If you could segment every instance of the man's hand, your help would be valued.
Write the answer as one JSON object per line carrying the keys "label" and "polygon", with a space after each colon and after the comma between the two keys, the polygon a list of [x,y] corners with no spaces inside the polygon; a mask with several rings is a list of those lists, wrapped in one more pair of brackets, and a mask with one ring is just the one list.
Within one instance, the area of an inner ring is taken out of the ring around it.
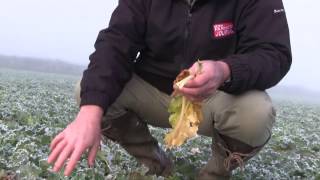
{"label": "man's hand", "polygon": [[224,62],[220,61],[204,60],[205,61],[201,61],[202,65],[201,73],[198,72],[199,67],[198,63],[194,63],[190,69],[189,70],[192,75],[195,75],[195,78],[189,80],[187,84],[182,88],[177,90],[185,96],[192,101],[201,101],[207,98],[211,95],[216,92],[216,91],[230,76],[230,69],[228,65]]}
{"label": "man's hand", "polygon": [[68,161],[63,175],[69,176],[72,172],[80,158],[83,153],[88,149],[91,151],[89,151],[88,162],[89,166],[93,166],[96,155],[100,145],[101,137],[101,120],[103,113],[102,107],[94,106],[82,106],[75,120],[71,123],[60,133],[53,139],[50,146],[51,152],[48,158],[48,163],[54,164],[53,171],[58,172],[64,165],[66,161]]}

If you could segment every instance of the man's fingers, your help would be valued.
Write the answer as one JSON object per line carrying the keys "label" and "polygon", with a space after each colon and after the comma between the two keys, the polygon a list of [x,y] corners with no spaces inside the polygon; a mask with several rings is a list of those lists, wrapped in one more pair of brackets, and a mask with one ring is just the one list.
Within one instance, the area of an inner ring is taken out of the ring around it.
{"label": "man's fingers", "polygon": [[56,162],[55,163],[53,170],[53,171],[58,172],[64,164],[65,162],[68,158],[73,150],[73,147],[71,146],[67,146],[60,154]]}
{"label": "man's fingers", "polygon": [[186,83],[184,87],[189,88],[196,88],[200,87],[205,86],[208,81],[210,80],[207,75],[203,73],[204,74],[197,75]]}
{"label": "man's fingers", "polygon": [[77,164],[86,148],[82,146],[77,146],[72,153],[71,157],[70,158],[69,162],[68,162],[64,172],[65,177],[66,176],[70,176],[70,175]]}
{"label": "man's fingers", "polygon": [[99,149],[100,145],[100,141],[94,145],[91,149],[89,153],[88,159],[88,163],[90,167],[94,166],[94,162],[96,157],[96,155]]}
{"label": "man's fingers", "polygon": [[199,72],[199,65],[197,61],[196,63],[195,63],[188,69],[191,74],[193,75],[197,75]]}
{"label": "man's fingers", "polygon": [[54,148],[50,154],[48,158],[48,163],[50,164],[54,162],[57,158],[60,153],[65,147],[67,145],[67,141],[63,140],[59,142]]}
{"label": "man's fingers", "polygon": [[206,93],[208,88],[205,84],[205,86],[203,86],[196,88],[189,88],[185,87],[180,89],[179,92],[188,96],[196,97],[201,96],[205,93]]}
{"label": "man's fingers", "polygon": [[62,140],[63,140],[64,136],[64,133],[62,132],[58,134],[52,141],[50,145],[50,149],[53,150],[58,143]]}

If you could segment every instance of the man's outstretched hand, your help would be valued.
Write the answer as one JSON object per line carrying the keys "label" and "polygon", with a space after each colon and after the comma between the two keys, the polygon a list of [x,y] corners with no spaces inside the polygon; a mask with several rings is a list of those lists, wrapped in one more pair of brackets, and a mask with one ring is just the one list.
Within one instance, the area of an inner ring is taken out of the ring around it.
{"label": "man's outstretched hand", "polygon": [[71,123],[60,133],[53,139],[50,146],[51,152],[48,158],[48,163],[54,164],[53,169],[54,172],[58,172],[64,166],[65,162],[66,164],[64,175],[69,176],[72,172],[80,158],[83,153],[89,148],[88,164],[91,168],[94,164],[95,158],[100,145],[101,137],[101,120],[103,113],[102,107],[94,106],[89,105],[87,106],[82,106],[75,120]]}
{"label": "man's outstretched hand", "polygon": [[230,69],[228,65],[224,62],[221,61],[203,60],[201,62],[202,69],[201,67],[201,71],[199,74],[199,66],[198,62],[194,63],[190,69],[189,70],[192,75],[195,75],[195,78],[192,79],[187,82],[184,87],[180,89],[176,89],[178,87],[174,87],[175,89],[192,101],[201,101],[211,96],[226,80],[230,78]]}

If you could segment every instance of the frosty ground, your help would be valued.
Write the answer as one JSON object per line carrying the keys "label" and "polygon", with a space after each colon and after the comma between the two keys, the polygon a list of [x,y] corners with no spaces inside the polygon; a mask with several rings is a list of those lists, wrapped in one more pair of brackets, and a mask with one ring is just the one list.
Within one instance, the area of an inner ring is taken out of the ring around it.
{"label": "frosty ground", "polygon": [[[0,69],[0,179],[11,176],[20,179],[66,179],[62,173],[54,174],[50,172],[50,167],[46,162],[49,151],[50,140],[69,123],[73,120],[78,109],[75,103],[73,92],[74,86],[80,77],[72,76]],[[277,112],[277,118],[272,137],[269,143],[260,154],[250,161],[243,172],[239,170],[235,171],[233,179],[320,179],[320,106],[286,101],[275,101]],[[148,177],[143,175],[146,171],[146,167],[142,167],[119,146],[106,140],[97,157],[95,168],[87,168],[85,155],[70,179],[130,179],[135,180],[162,179],[164,178]],[[211,138],[198,136],[179,148],[168,152],[175,162],[174,175],[166,179],[173,180],[182,180],[193,179],[198,169],[202,167],[210,155]],[[152,133],[162,145],[164,135],[168,130],[150,127]]]}

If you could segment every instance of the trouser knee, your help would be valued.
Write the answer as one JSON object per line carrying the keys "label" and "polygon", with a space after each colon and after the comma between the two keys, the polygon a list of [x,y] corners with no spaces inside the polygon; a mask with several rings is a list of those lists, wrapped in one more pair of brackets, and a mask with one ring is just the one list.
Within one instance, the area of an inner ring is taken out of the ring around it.
{"label": "trouser knee", "polygon": [[218,120],[215,124],[215,128],[222,134],[227,136],[241,141],[249,145],[254,147],[259,146],[263,144],[268,140],[271,135],[272,128],[275,121],[276,114],[271,101],[269,97],[263,92],[254,91],[246,94],[235,100],[233,104],[224,111],[217,113],[217,118]]}
{"label": "trouser knee", "polygon": [[242,112],[245,114],[240,116],[241,117],[246,119],[241,121],[242,122],[238,128],[241,139],[238,139],[252,146],[259,146],[265,143],[270,137],[272,133],[272,128],[275,121],[275,111],[271,104],[271,102],[269,105],[269,103],[254,109],[247,109],[247,112]]}

